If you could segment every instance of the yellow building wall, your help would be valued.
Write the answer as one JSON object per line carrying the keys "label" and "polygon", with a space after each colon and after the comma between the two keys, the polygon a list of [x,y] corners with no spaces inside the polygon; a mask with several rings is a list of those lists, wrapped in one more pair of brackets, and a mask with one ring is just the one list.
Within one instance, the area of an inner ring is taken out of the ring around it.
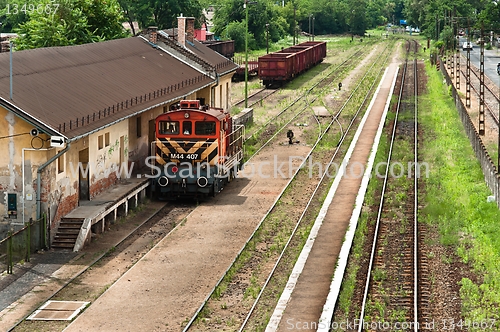
{"label": "yellow building wall", "polygon": [[232,73],[229,75],[220,76],[218,84],[211,89],[213,89],[212,93],[212,97],[214,101],[213,105],[216,107],[222,108],[226,111],[230,109],[231,105],[230,97],[231,89],[231,83]]}
{"label": "yellow building wall", "polygon": [[[51,227],[55,228],[60,218],[78,206],[80,198],[79,172],[86,167],[82,162],[82,151],[87,151],[89,187],[88,193],[91,199],[117,181],[124,173],[119,173],[120,165],[124,171],[134,163],[133,173],[145,165],[145,160],[150,154],[150,144],[154,139],[154,122],[156,117],[162,113],[169,110],[171,105],[180,101],[177,100],[117,123],[98,132],[72,142],[66,152],[47,166],[41,173],[41,213],[46,213],[51,223]],[[24,210],[24,220],[27,221],[31,218],[36,218],[37,172],[40,166],[65,148],[50,148],[50,137],[44,133],[34,137],[29,134],[33,126],[0,106],[0,148],[4,155],[0,160],[0,220],[7,224],[13,221],[9,218],[7,206],[7,193],[17,193],[17,222],[22,223]],[[222,96],[216,104],[225,107],[221,102],[227,98],[230,76],[221,78],[215,89],[222,89]],[[205,104],[211,104],[211,86],[182,98],[187,99],[205,98]],[[25,166],[23,174],[23,162]]]}
{"label": "yellow building wall", "polygon": [[[0,219],[12,223],[23,223],[23,219],[28,222],[30,218],[35,218],[36,206],[36,173],[38,166],[44,163],[50,153],[50,149],[47,135],[41,134],[35,137],[29,133],[34,127],[3,107],[0,107],[0,150],[3,156],[0,160]],[[8,194],[16,194],[17,208],[17,219],[9,218],[7,206],[7,200]],[[23,174],[23,162],[24,164],[24,177]],[[23,201],[23,191],[25,199]],[[23,217],[23,211],[26,211]]]}

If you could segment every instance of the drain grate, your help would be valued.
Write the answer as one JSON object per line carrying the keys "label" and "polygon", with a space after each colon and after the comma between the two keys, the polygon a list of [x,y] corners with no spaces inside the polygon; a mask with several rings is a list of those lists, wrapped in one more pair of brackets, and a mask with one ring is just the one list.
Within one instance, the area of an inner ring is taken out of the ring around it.
{"label": "drain grate", "polygon": [[37,310],[31,315],[26,320],[71,320],[79,314],[90,302],[76,301],[56,301],[50,300],[44,304]]}

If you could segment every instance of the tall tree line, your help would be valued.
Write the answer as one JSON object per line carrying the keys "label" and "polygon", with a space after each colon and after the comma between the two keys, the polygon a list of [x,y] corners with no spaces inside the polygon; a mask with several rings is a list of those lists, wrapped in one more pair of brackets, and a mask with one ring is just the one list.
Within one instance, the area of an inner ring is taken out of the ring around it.
{"label": "tall tree line", "polygon": [[[176,27],[178,15],[195,17],[197,28],[207,20],[202,11],[210,6],[215,10],[213,31],[218,38],[235,40],[236,51],[243,50],[248,23],[248,43],[251,49],[265,47],[267,41],[274,42],[288,35],[293,35],[301,31],[309,32],[312,20],[315,34],[347,34],[362,35],[369,29],[379,26],[385,26],[389,23],[398,25],[401,19],[406,19],[409,25],[420,28],[422,33],[433,39],[444,39],[457,34],[460,29],[475,31],[482,28],[487,31],[500,32],[500,0],[35,0],[0,0],[0,31],[16,31],[21,36],[16,43],[18,49],[40,47],[78,44],[125,37],[122,22],[138,22],[140,29],[153,25],[161,29]],[[36,10],[41,4],[44,9],[50,8],[57,9],[52,12]],[[246,2],[248,7],[244,8]]]}

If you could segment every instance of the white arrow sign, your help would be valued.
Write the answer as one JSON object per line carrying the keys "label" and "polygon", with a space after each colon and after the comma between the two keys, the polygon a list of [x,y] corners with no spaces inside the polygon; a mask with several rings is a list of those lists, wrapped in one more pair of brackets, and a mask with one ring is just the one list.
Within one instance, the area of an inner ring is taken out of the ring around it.
{"label": "white arrow sign", "polygon": [[65,141],[63,137],[61,136],[51,136],[50,142],[50,146],[53,147],[63,147],[65,145]]}

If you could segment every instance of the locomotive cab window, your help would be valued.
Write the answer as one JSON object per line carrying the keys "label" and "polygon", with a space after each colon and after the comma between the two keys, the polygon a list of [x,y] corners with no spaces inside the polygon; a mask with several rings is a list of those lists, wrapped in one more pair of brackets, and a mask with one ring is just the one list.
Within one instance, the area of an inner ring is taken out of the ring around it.
{"label": "locomotive cab window", "polygon": [[179,122],[177,121],[160,121],[158,124],[158,130],[159,134],[163,135],[174,134],[174,135],[179,134]]}
{"label": "locomotive cab window", "polygon": [[191,121],[183,121],[183,128],[182,128],[184,135],[191,135],[192,131],[192,125]]}
{"label": "locomotive cab window", "polygon": [[195,134],[198,135],[215,135],[216,131],[216,123],[213,121],[207,121],[203,122],[195,122]]}

